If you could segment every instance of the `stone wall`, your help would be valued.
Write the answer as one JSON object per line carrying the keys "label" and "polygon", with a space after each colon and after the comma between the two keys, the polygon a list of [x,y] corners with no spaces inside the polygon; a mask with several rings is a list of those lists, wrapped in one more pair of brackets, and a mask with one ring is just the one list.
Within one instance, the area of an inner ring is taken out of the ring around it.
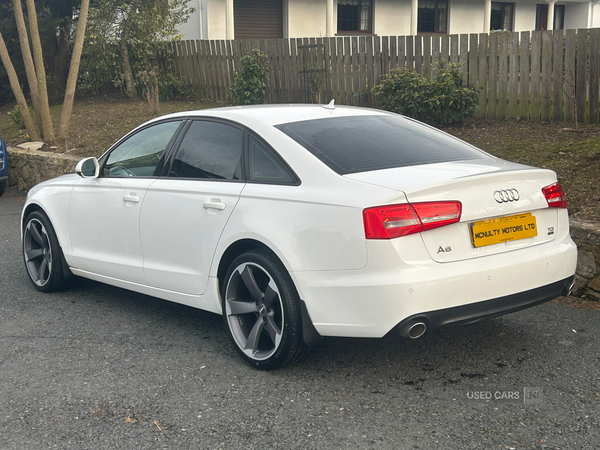
{"label": "stone wall", "polygon": [[[72,173],[79,158],[72,156],[39,151],[9,148],[9,174],[8,185],[17,189],[26,191],[39,182],[67,173]],[[571,219],[571,234],[579,249],[576,282],[573,294],[577,296],[600,301],[600,222],[588,222]]]}
{"label": "stone wall", "polygon": [[600,222],[581,221],[576,219],[571,219],[570,224],[570,230],[573,240],[577,243],[578,249],[578,260],[576,278],[576,283],[574,288],[573,295],[586,298],[592,300],[600,301]]}
{"label": "stone wall", "polygon": [[8,178],[8,186],[19,190],[26,191],[38,183],[66,173],[73,173],[76,163],[81,159],[72,156],[47,152],[32,150],[25,150],[9,147],[8,150],[9,163]]}

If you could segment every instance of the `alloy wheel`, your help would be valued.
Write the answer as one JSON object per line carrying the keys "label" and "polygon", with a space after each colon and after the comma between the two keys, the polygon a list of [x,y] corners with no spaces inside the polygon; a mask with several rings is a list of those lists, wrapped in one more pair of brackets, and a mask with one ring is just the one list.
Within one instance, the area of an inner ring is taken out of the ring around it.
{"label": "alloy wheel", "polygon": [[225,295],[225,307],[226,319],[235,342],[246,356],[254,360],[265,360],[272,356],[280,346],[283,335],[283,324],[285,323],[284,310],[279,290],[273,278],[266,269],[255,263],[242,263],[234,269],[228,280]]}
{"label": "alloy wheel", "polygon": [[50,279],[52,272],[52,249],[49,237],[45,227],[38,219],[32,218],[27,224],[24,231],[23,249],[26,266],[31,279],[36,285],[41,287],[46,285]]}

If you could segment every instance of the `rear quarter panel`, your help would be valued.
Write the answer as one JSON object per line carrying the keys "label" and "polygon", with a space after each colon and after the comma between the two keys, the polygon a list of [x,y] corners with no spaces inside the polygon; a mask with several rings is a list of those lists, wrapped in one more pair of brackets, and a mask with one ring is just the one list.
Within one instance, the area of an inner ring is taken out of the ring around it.
{"label": "rear quarter panel", "polygon": [[367,263],[367,255],[362,212],[365,207],[388,203],[406,201],[402,192],[346,180],[332,172],[327,179],[317,183],[307,182],[299,186],[278,186],[248,183],[242,192],[241,197],[223,233],[216,253],[217,257],[213,264],[212,274],[216,275],[219,258],[231,244],[242,239],[254,239],[263,243],[276,253],[290,272],[306,270],[347,270],[363,268]]}

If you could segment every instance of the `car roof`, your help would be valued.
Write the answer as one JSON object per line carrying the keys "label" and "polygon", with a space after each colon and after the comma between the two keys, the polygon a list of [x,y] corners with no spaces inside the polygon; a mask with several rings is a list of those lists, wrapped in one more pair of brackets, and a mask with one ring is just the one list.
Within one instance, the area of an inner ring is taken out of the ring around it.
{"label": "car roof", "polygon": [[305,104],[278,104],[276,105],[257,105],[226,107],[180,112],[171,114],[154,119],[155,120],[162,120],[171,118],[197,116],[200,117],[210,117],[234,120],[242,122],[246,122],[246,120],[258,121],[268,125],[274,126],[286,123],[335,117],[363,116],[368,115],[382,115],[391,114],[384,111],[366,108],[362,108],[346,106],[337,106],[330,108],[325,105]]}

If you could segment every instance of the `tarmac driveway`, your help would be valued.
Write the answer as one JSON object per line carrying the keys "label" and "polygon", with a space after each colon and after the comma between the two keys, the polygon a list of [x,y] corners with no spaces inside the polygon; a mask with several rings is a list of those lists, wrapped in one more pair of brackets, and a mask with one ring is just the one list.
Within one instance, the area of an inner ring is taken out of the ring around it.
{"label": "tarmac driveway", "polygon": [[37,292],[26,278],[20,252],[19,221],[24,193],[9,191],[0,200],[0,447],[4,449],[240,449],[269,448],[296,449],[416,449],[518,449],[525,448],[598,449],[600,437],[600,311],[575,308],[562,303],[548,303],[526,311],[464,327],[451,328],[411,341],[394,336],[378,340],[356,339],[331,339],[300,364],[277,372],[260,372],[246,366],[231,347],[219,316],[85,280],[66,292],[46,295]]}

